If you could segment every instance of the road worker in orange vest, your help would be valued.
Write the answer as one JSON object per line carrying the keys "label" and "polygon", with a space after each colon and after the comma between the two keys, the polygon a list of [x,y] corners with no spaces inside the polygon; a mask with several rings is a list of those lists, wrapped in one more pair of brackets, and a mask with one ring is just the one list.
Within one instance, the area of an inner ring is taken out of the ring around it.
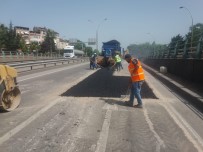
{"label": "road worker in orange vest", "polygon": [[[131,87],[131,89],[130,100],[126,102],[127,105],[132,106],[136,108],[142,108],[143,106],[142,99],[140,94],[141,90],[141,87],[143,83],[145,78],[143,70],[141,64],[139,60],[135,58],[131,58],[133,57],[129,54],[126,54],[125,56],[125,60],[129,63],[128,68],[129,71],[131,76],[130,80],[129,87]],[[134,97],[138,98],[137,99],[138,104],[136,105],[132,104],[134,103]]]}

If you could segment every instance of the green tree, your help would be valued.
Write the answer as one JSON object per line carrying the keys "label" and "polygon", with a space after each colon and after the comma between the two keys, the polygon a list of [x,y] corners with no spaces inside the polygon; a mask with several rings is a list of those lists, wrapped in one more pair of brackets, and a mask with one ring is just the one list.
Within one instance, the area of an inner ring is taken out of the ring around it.
{"label": "green tree", "polygon": [[100,54],[99,50],[96,49],[92,52],[95,53],[98,55]]}
{"label": "green tree", "polygon": [[32,42],[30,45],[30,49],[31,51],[36,50],[36,51],[40,49],[40,45],[39,47],[38,42]]}
{"label": "green tree", "polygon": [[169,44],[169,49],[173,49],[174,50],[176,46],[177,42],[178,44],[178,49],[180,49],[184,47],[184,42],[185,42],[183,37],[178,34],[178,35],[171,38],[171,42]]}
{"label": "green tree", "polygon": [[190,33],[189,31],[186,35],[187,40],[188,38],[188,45],[190,48],[191,44],[191,34],[192,36],[191,31],[193,29],[192,45],[193,47],[197,46],[198,42],[200,37],[203,36],[203,24],[202,23],[198,23],[194,25],[192,29],[192,27],[190,27]]}
{"label": "green tree", "polygon": [[86,52],[84,53],[88,56],[91,56],[93,54],[93,50],[92,47],[86,47],[84,52]]}
{"label": "green tree", "polygon": [[70,43],[70,45],[73,45],[75,49],[79,50],[83,50],[84,51],[86,47],[85,43],[83,43],[83,42],[79,40],[78,39],[76,43]]}
{"label": "green tree", "polygon": [[161,54],[161,49],[162,51],[165,47],[165,45],[160,44],[156,44],[154,41],[151,45],[148,41],[147,43],[137,44],[132,44],[127,47],[128,51],[129,49],[130,54],[132,54],[139,58],[147,57],[148,56],[152,54],[157,54],[155,55],[159,54],[157,55]]}
{"label": "green tree", "polygon": [[0,27],[0,50],[2,48],[6,48],[6,42],[8,34],[8,28],[3,24],[1,24]]}
{"label": "green tree", "polygon": [[47,33],[44,41],[41,45],[41,52],[43,53],[47,53],[47,52],[51,53],[56,51],[56,49],[54,41],[55,37],[55,33],[49,29],[48,28]]}
{"label": "green tree", "polygon": [[22,37],[20,40],[20,44],[19,45],[20,49],[24,52],[28,51],[28,48],[26,44],[24,39]]}
{"label": "green tree", "polygon": [[20,35],[16,34],[15,30],[13,28],[12,23],[11,21],[5,37],[5,46],[8,51],[14,51],[20,48],[20,42],[21,38]]}

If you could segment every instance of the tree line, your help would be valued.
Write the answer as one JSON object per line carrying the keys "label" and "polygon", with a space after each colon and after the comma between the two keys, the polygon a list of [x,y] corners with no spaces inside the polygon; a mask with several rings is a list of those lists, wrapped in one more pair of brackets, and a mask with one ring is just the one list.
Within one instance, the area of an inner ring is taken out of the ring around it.
{"label": "tree line", "polygon": [[[155,52],[159,51],[163,51],[167,49],[173,49],[176,47],[178,47],[178,49],[183,49],[185,43],[187,42],[187,47],[196,47],[198,44],[200,37],[203,36],[203,25],[202,23],[198,23],[191,27],[189,28],[189,32],[184,36],[182,36],[179,34],[175,36],[172,37],[170,43],[166,44],[157,44],[154,42],[150,44],[149,42],[144,43],[140,44],[132,44],[127,47],[130,53],[135,55],[138,57],[146,57],[150,55],[151,53],[155,51]],[[160,53],[162,52],[158,52]]]}
{"label": "tree line", "polygon": [[16,35],[16,34],[12,27],[12,23],[11,22],[9,27],[4,26],[6,25],[1,24],[0,27],[0,48],[2,49],[11,50],[15,50],[21,47],[22,47],[23,43],[22,39],[21,39],[20,35]]}
{"label": "tree line", "polygon": [[[3,24],[0,24],[0,51],[4,50],[7,51],[15,51],[19,50],[25,53],[30,53],[34,51],[34,50],[39,52],[38,53],[46,54],[49,53],[63,53],[63,50],[58,50],[56,47],[54,40],[56,37],[56,35],[54,31],[50,29],[47,30],[46,35],[44,40],[41,44],[37,42],[31,42],[28,46],[26,43],[24,38],[19,34],[17,34],[13,27],[12,22],[11,22],[8,27]],[[68,45],[73,45],[75,48],[76,49],[84,51],[85,55],[90,56],[94,53],[100,54],[98,50],[93,50],[92,47],[86,46],[86,44],[79,40],[77,40],[77,43],[71,43]]]}
{"label": "tree line", "polygon": [[9,27],[8,27],[3,24],[0,25],[0,48],[1,50],[10,51],[15,51],[20,50],[25,53],[26,52],[31,52],[34,50],[38,50],[42,52],[43,53],[47,52],[51,50],[55,51],[54,36],[52,31],[50,30],[47,31],[47,36],[46,34],[45,41],[41,44],[40,44],[37,42],[31,42],[28,46],[26,43],[24,38],[19,34],[17,34],[12,25],[10,22]]}

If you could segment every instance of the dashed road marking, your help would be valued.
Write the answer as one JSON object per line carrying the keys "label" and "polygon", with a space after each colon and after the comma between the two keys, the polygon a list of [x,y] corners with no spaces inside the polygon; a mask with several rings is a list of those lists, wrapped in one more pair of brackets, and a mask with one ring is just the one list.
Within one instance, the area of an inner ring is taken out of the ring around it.
{"label": "dashed road marking", "polygon": [[146,121],[151,131],[154,135],[154,137],[155,137],[157,141],[156,148],[156,152],[160,152],[161,151],[161,147],[165,148],[165,146],[164,142],[155,130],[153,126],[153,124],[150,119],[148,113],[146,109],[144,108],[143,110],[145,118]]}
{"label": "dashed road marking", "polygon": [[0,138],[0,145],[6,141],[11,137],[17,133],[25,127],[27,126],[41,115],[47,111],[49,109],[59,102],[61,102],[65,99],[61,98],[58,98],[56,99],[48,105],[43,108],[30,117],[25,121],[23,122],[13,129],[9,131],[1,137]]}
{"label": "dashed road marking", "polygon": [[[163,102],[157,103],[161,105],[162,105],[173,119],[176,124],[182,129],[185,135],[188,139],[188,140],[192,142],[196,149],[200,152],[202,152],[203,150],[203,140],[198,134],[192,127],[173,107],[167,102],[165,101],[169,100],[165,98],[159,91],[155,90],[153,90],[157,97],[161,99]],[[151,83],[148,82],[148,84],[150,87],[151,88],[155,88],[155,86]]]}
{"label": "dashed road marking", "polygon": [[[111,106],[107,104],[106,103],[104,107],[107,109],[105,116],[105,117],[102,128],[99,138],[98,142],[97,143],[96,151],[94,152],[105,152],[106,150],[106,146],[108,138],[110,123],[112,111],[112,106]],[[115,108],[113,105],[113,109]]]}
{"label": "dashed road marking", "polygon": [[[60,102],[66,101],[65,100],[65,98],[56,96],[53,97],[53,102],[50,103],[30,117],[26,120],[11,130],[7,132],[7,133],[0,137],[0,145],[7,141],[8,140],[17,133],[27,126],[41,115],[44,113],[56,104]],[[78,83],[93,73],[95,72],[93,71],[91,71],[89,72],[70,84],[70,86],[72,86]],[[62,92],[66,91],[67,89],[66,87]]]}

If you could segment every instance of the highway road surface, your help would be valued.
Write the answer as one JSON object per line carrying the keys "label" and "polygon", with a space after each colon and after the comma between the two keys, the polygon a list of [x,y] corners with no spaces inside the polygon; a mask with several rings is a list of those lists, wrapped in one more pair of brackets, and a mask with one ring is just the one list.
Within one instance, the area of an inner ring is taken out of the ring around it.
{"label": "highway road surface", "polygon": [[97,152],[203,152],[203,120],[197,113],[178,97],[174,95],[172,91],[165,86],[158,80],[145,71],[146,81],[143,85],[142,90],[142,94],[144,105],[144,109],[138,109],[126,106],[124,101],[128,100],[128,96],[124,98],[126,93],[129,76],[126,63],[123,64],[124,69],[119,72],[106,69],[89,70],[89,63],[79,63],[81,64],[68,65],[44,70],[43,69],[21,74],[18,79],[19,85],[22,92],[22,101],[20,106],[12,112],[0,113],[0,152]]}

